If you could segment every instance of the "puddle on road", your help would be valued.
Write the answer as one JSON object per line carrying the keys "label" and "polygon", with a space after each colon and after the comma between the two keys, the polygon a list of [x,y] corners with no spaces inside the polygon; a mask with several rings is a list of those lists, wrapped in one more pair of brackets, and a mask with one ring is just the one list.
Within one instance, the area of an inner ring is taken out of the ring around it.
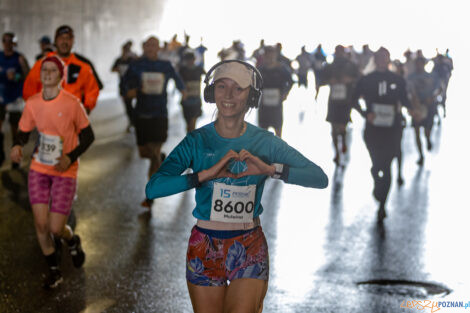
{"label": "puddle on road", "polygon": [[410,296],[416,298],[439,297],[445,296],[451,293],[453,291],[445,286],[439,284],[424,282],[401,280],[378,279],[376,280],[371,280],[358,282],[356,283],[360,289],[373,293],[406,296]]}

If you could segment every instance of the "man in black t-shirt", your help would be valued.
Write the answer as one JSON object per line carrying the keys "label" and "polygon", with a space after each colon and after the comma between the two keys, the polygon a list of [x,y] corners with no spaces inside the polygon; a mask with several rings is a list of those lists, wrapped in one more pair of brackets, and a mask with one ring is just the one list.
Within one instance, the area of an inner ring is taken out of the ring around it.
{"label": "man in black t-shirt", "polygon": [[[376,65],[375,71],[359,79],[353,94],[352,102],[355,107],[366,119],[366,124],[364,132],[364,140],[372,161],[372,167],[371,171],[374,181],[374,185],[373,196],[379,201],[378,220],[381,223],[386,216],[385,204],[389,191],[391,183],[391,163],[394,157],[398,155],[401,147],[402,131],[402,123],[401,106],[408,108],[410,114],[414,114],[410,109],[411,107],[407,96],[406,83],[402,77],[390,71],[388,68],[390,61],[390,54],[387,49],[381,47],[374,55],[374,61]],[[358,100],[361,96],[366,102],[366,110],[364,111],[360,108]]]}

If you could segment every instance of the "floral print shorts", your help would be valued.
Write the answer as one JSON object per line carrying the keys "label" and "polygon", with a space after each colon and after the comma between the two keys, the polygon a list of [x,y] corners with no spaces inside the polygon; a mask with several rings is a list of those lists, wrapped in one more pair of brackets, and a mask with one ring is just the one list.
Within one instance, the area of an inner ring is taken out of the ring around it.
{"label": "floral print shorts", "polygon": [[196,226],[192,229],[188,247],[186,266],[186,277],[189,282],[196,285],[205,286],[228,286],[227,282],[241,278],[251,278],[264,280],[268,280],[269,274],[269,259],[267,243],[261,227],[259,226],[241,235],[226,239],[216,238],[203,232],[201,229]]}

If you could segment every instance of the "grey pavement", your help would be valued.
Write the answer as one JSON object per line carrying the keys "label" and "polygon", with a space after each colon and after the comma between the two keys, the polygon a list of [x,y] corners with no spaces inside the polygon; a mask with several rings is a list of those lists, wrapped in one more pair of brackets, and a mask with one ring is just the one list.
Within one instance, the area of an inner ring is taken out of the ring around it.
{"label": "grey pavement", "polygon": [[[388,215],[382,228],[376,224],[377,203],[373,200],[369,158],[362,139],[363,120],[353,112],[349,151],[343,167],[334,167],[329,125],[325,122],[327,89],[322,89],[318,103],[313,102],[313,90],[294,88],[285,105],[284,139],[323,168],[330,178],[330,186],[324,190],[309,189],[268,180],[264,193],[262,223],[270,251],[270,281],[263,312],[271,313],[346,312],[370,313],[393,312],[432,312],[430,308],[405,308],[407,301],[420,300],[469,302],[470,298],[469,254],[467,241],[469,237],[468,168],[467,140],[462,134],[460,109],[456,94],[449,93],[449,116],[433,131],[434,149],[426,154],[425,164],[421,168],[415,163],[418,158],[411,127],[405,129],[403,144],[403,169],[405,184],[400,188],[396,183],[396,164],[393,165],[393,184],[387,205]],[[156,200],[150,212],[139,206],[143,199],[148,162],[139,158],[133,133],[126,133],[126,120],[120,100],[111,97],[101,99],[91,118],[97,140],[80,160],[78,198],[73,205],[77,218],[76,232],[80,234],[87,257],[84,267],[80,270],[74,269],[67,251],[63,251],[62,269],[65,280],[60,289],[50,292],[43,291],[40,286],[47,267],[36,240],[31,212],[27,208],[26,192],[22,189],[16,197],[2,186],[0,192],[0,312],[192,312],[185,279],[185,253],[190,230],[195,221],[191,214],[194,203],[194,190]],[[184,137],[184,123],[176,94],[170,101],[170,137],[163,149],[168,152]],[[214,115],[214,105],[204,104],[204,115],[199,122],[199,126],[211,121]],[[446,308],[441,305],[439,312],[466,312],[465,308]],[[256,119],[256,110],[247,117],[253,123]],[[7,161],[2,170],[7,171]]]}

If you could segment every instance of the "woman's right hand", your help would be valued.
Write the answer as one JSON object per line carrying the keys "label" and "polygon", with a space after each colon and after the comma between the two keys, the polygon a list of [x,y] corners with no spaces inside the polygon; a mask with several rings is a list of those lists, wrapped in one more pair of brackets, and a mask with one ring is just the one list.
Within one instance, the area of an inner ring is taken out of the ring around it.
{"label": "woman's right hand", "polygon": [[200,183],[214,179],[223,177],[236,178],[236,175],[228,171],[227,167],[228,163],[231,159],[239,159],[239,154],[232,150],[229,150],[224,157],[223,157],[214,165],[211,168],[198,172],[198,179]]}
{"label": "woman's right hand", "polygon": [[22,148],[20,145],[16,145],[14,146],[13,146],[10,153],[10,157],[12,161],[16,163],[20,163],[23,155],[22,152]]}

